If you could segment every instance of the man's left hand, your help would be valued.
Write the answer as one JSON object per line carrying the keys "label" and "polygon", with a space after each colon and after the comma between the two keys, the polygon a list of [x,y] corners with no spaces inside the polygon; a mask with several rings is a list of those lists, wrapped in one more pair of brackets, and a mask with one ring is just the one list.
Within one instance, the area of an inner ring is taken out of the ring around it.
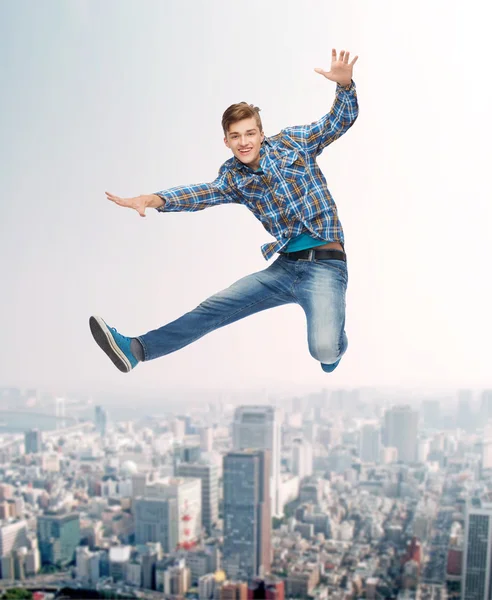
{"label": "man's left hand", "polygon": [[335,82],[344,87],[349,86],[352,80],[353,67],[358,59],[356,55],[349,64],[350,51],[341,50],[337,60],[337,54],[335,49],[332,49],[332,62],[330,71],[325,71],[320,68],[315,68],[314,70],[328,79]]}

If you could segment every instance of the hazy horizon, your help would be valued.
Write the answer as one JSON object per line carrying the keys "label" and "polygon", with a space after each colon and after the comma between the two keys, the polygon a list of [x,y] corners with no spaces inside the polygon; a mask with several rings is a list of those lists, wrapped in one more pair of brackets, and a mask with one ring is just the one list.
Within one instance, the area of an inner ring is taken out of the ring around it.
{"label": "hazy horizon", "polygon": [[[249,1],[248,7],[216,0],[189,6],[178,1],[137,1],[49,0],[42,3],[7,0],[0,5],[2,92],[0,99],[2,212],[0,243],[2,286],[0,385],[57,389],[115,390],[125,394],[156,393],[169,389],[276,389],[366,387],[441,389],[492,387],[490,357],[492,285],[488,260],[492,254],[488,135],[491,131],[492,83],[482,73],[488,45],[488,23],[477,0],[465,6],[457,2],[370,3]],[[354,73],[361,113],[352,130],[324,152],[319,161],[336,202],[345,232],[349,271],[347,303],[348,350],[337,371],[327,376],[308,353],[303,310],[293,305],[258,314],[212,334],[174,354],[141,366],[126,376],[118,372],[92,341],[87,318],[96,313],[125,335],[137,335],[169,322],[242,276],[266,267],[259,246],[272,239],[244,207],[222,206],[197,213],[159,214],[150,210],[146,220],[105,200],[104,190],[125,196],[151,192],[176,185],[212,180],[229,153],[222,141],[220,118],[225,107],[242,99],[260,106],[266,135],[276,134],[282,127],[313,121],[330,110],[336,86],[313,71],[315,67],[329,68],[332,47],[360,55]]]}

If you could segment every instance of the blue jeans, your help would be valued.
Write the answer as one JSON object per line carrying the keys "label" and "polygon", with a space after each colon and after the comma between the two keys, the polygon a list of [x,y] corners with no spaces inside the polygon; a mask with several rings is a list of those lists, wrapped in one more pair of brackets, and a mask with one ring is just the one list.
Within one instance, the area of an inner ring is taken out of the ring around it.
{"label": "blue jeans", "polygon": [[174,321],[138,337],[143,349],[145,360],[151,360],[174,352],[194,342],[210,332],[256,313],[278,306],[295,303],[301,306],[306,316],[308,345],[310,353],[314,359],[320,362],[324,371],[330,372],[335,369],[347,347],[347,337],[344,330],[345,322],[345,297],[348,278],[346,262],[338,260],[290,260],[281,254],[269,267],[245,277],[207,299],[192,310]]}

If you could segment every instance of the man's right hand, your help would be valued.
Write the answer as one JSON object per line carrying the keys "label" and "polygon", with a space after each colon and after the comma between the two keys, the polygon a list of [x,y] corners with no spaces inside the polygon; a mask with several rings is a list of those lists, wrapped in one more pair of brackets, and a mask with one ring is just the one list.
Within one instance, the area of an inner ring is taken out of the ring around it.
{"label": "man's right hand", "polygon": [[154,194],[146,195],[141,195],[136,197],[124,198],[117,196],[108,192],[105,192],[108,199],[118,205],[136,210],[141,217],[146,217],[145,212],[146,208],[157,208],[164,205],[164,201],[160,197]]}

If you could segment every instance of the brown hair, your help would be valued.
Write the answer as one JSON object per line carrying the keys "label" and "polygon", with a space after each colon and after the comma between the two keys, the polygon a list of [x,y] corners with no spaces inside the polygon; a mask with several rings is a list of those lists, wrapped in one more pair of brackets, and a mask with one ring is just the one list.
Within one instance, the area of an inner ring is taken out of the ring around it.
{"label": "brown hair", "polygon": [[261,133],[263,130],[261,119],[259,113],[261,109],[251,104],[245,102],[241,102],[229,106],[224,113],[222,119],[222,127],[225,135],[227,135],[229,128],[232,124],[244,119],[254,117]]}

